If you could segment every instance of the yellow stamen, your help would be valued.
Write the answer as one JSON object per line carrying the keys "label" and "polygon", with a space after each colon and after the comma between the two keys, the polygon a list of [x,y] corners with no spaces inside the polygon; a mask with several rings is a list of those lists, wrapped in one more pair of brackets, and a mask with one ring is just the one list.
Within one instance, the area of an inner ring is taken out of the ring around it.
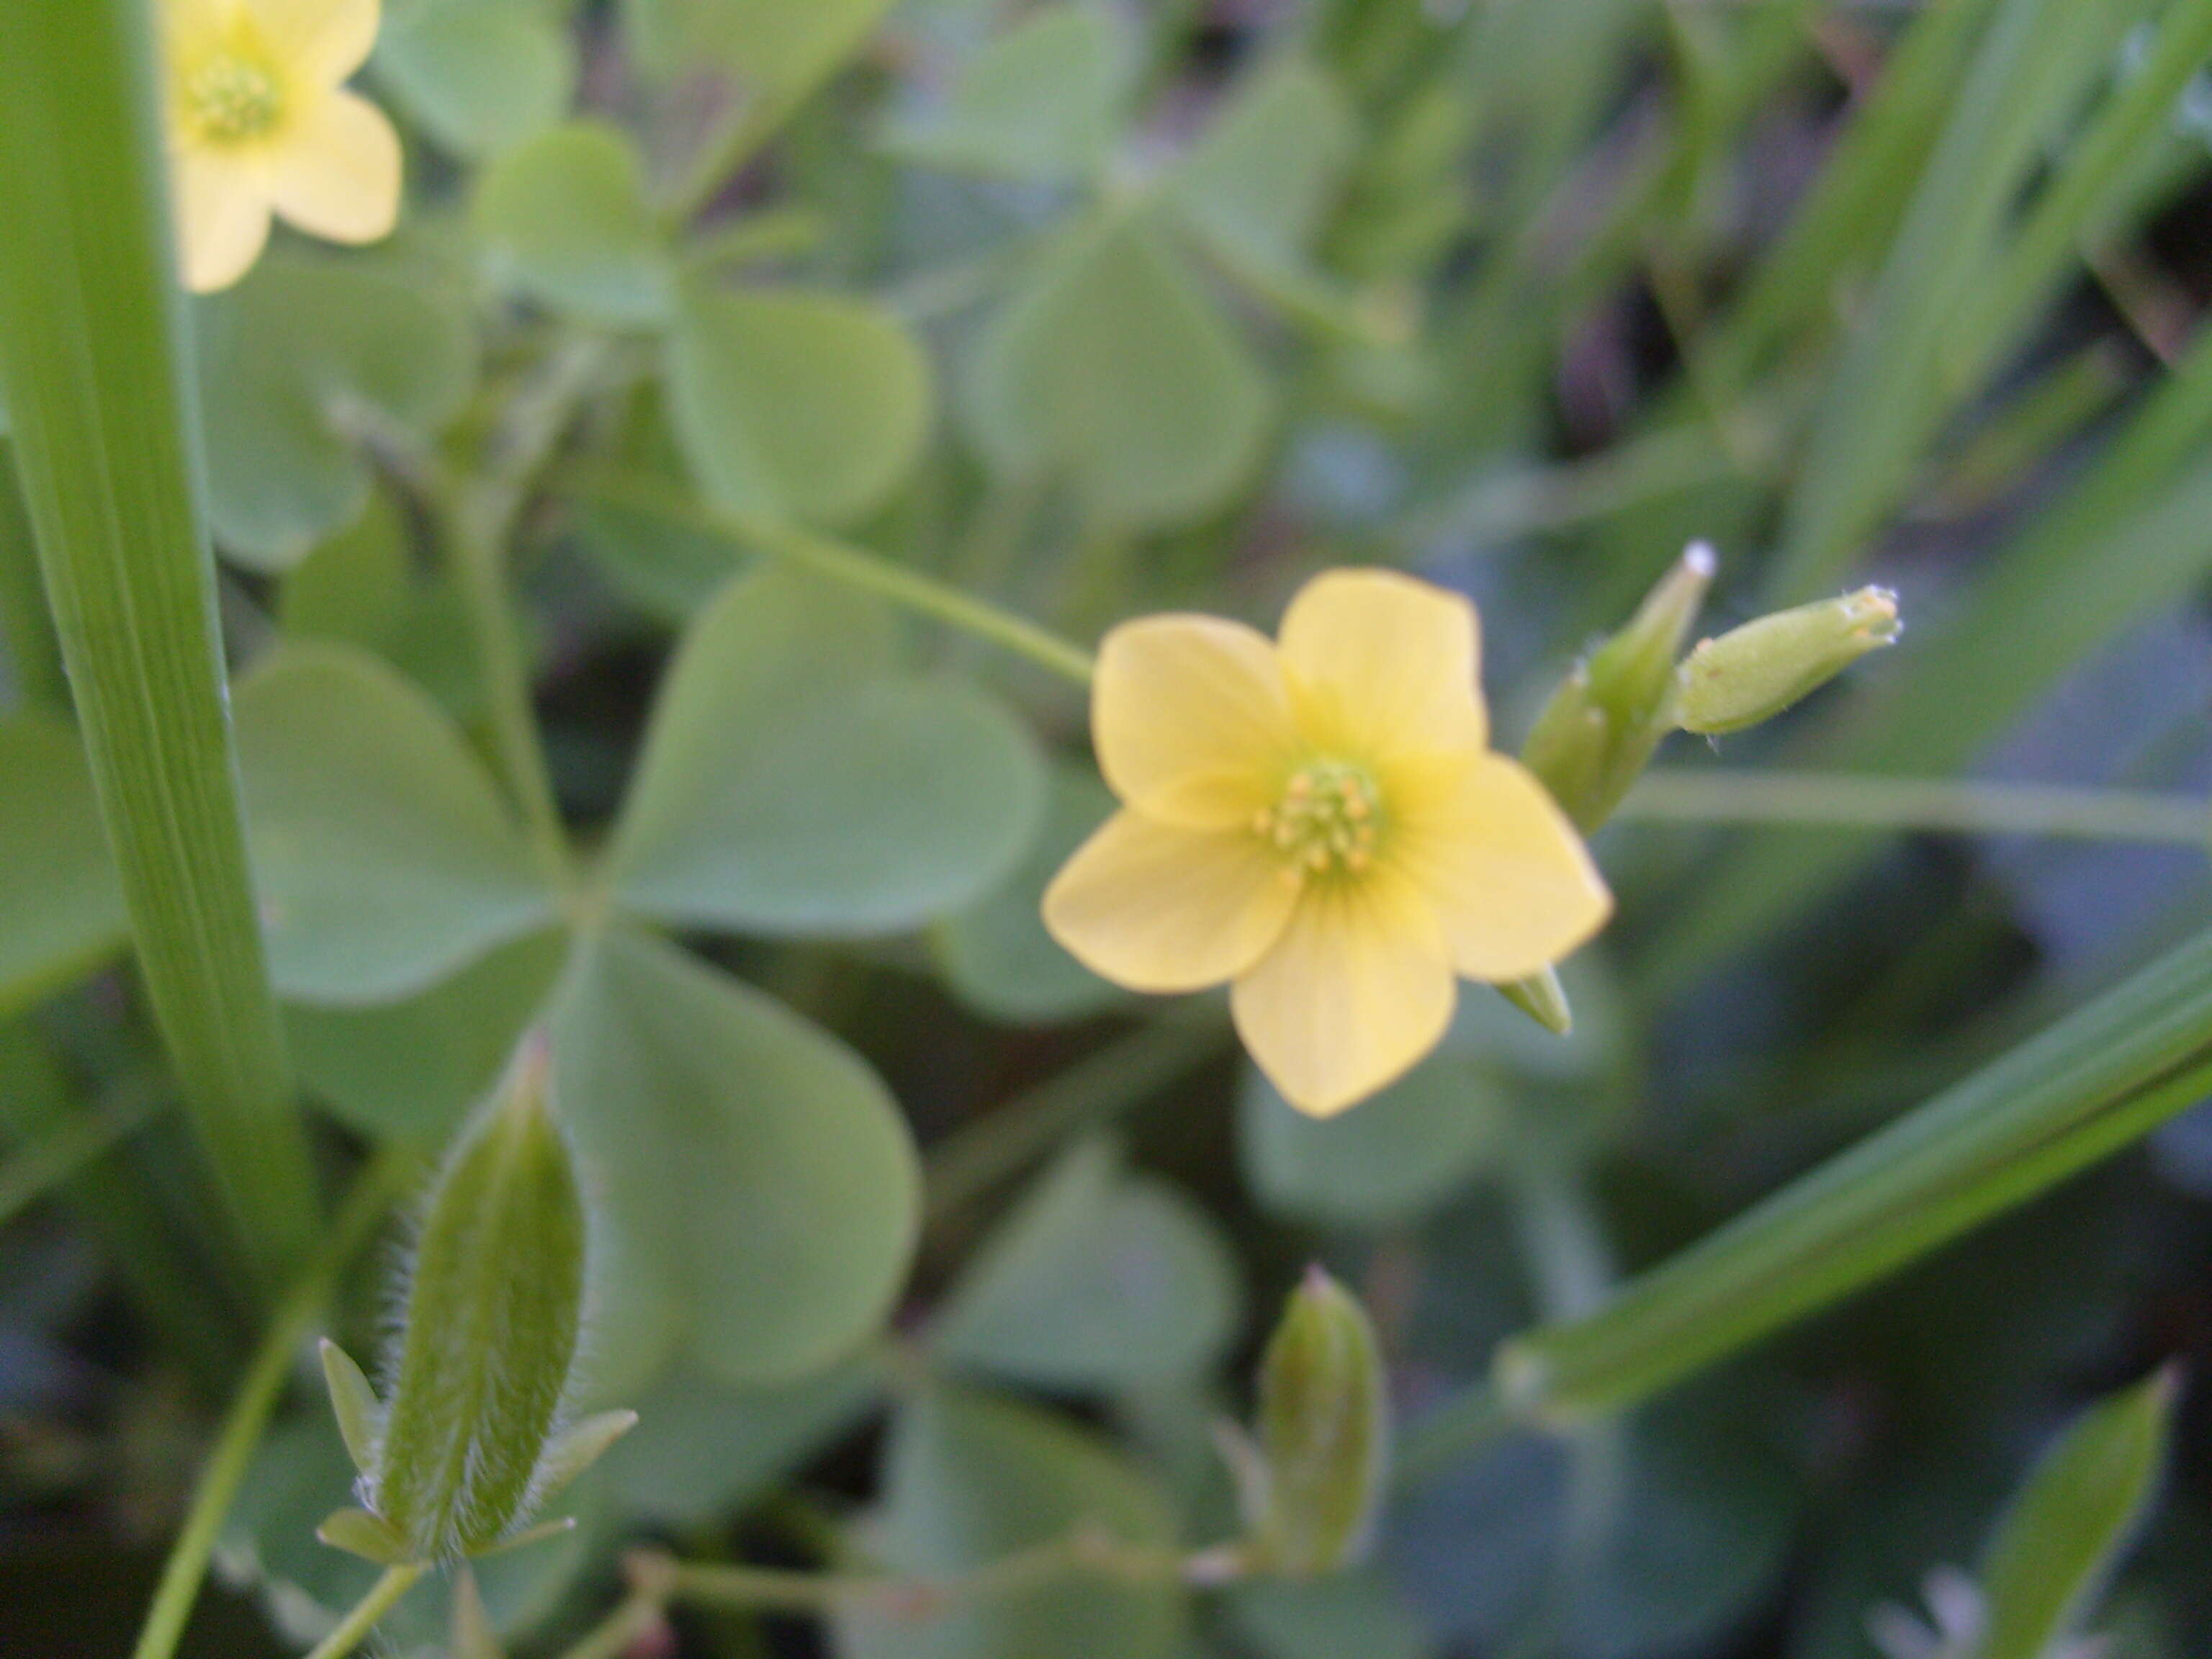
{"label": "yellow stamen", "polygon": [[249,56],[232,52],[210,58],[185,77],[181,90],[186,118],[202,138],[218,143],[240,143],[264,137],[276,126],[283,113],[284,97],[278,77],[267,65]]}
{"label": "yellow stamen", "polygon": [[1255,832],[1287,857],[1287,867],[1298,877],[1361,872],[1370,866],[1376,841],[1381,803],[1375,781],[1365,769],[1342,761],[1320,758],[1300,768],[1286,780],[1276,805],[1259,810],[1253,821]]}

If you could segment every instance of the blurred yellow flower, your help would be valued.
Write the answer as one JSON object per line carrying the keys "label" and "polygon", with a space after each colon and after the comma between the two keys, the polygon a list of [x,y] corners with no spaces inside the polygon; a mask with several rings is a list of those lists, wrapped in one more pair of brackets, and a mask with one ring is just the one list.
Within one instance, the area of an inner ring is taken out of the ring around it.
{"label": "blurred yellow flower", "polygon": [[1234,1020],[1254,1059],[1289,1102],[1313,1115],[1334,1114],[1390,1083],[1437,1043],[1451,1018],[1458,976],[1502,983],[1532,975],[1587,941],[1610,915],[1611,898],[1574,830],[1538,781],[1517,762],[1492,752],[1477,678],[1478,627],[1474,607],[1462,598],[1394,573],[1342,570],[1316,577],[1291,602],[1276,642],[1236,622],[1184,614],[1146,618],[1116,628],[1103,642],[1094,684],[1092,726],[1100,769],[1124,807],[1073,855],[1044,894],[1044,920],[1054,938],[1098,975],[1136,991],[1176,994],[1231,981]]}
{"label": "blurred yellow flower", "polygon": [[341,86],[370,54],[379,27],[379,0],[161,0],[167,82],[167,124],[184,282],[195,293],[227,288],[249,270],[265,245],[272,212],[306,233],[343,243],[372,242],[390,232],[400,198],[401,153],[396,133],[378,107]]}

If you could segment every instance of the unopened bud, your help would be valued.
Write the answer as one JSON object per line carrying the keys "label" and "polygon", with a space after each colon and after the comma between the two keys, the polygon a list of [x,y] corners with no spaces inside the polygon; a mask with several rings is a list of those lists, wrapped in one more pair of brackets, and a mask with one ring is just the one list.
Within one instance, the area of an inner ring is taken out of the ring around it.
{"label": "unopened bud", "polygon": [[1698,645],[1681,667],[1679,708],[1682,729],[1711,736],[1740,731],[1778,714],[1836,676],[1861,657],[1893,643],[1902,632],[1896,595],[1886,587],[1869,586],[1845,596],[1765,616]]}
{"label": "unopened bud", "polygon": [[1389,1425],[1385,1379],[1372,1329],[1357,1299],[1316,1266],[1293,1294],[1261,1359],[1255,1441],[1244,1486],[1250,1561],[1256,1567],[1291,1577],[1330,1572],[1361,1559],[1371,1540],[1388,1466]]}
{"label": "unopened bud", "polygon": [[341,1511],[323,1523],[325,1541],[379,1561],[426,1563],[471,1556],[522,1540],[530,1516],[635,1422],[633,1413],[610,1413],[564,1426],[584,1298],[586,1219],[568,1146],[548,1103],[545,1042],[533,1032],[491,1098],[462,1132],[430,1194],[410,1278],[391,1399],[380,1402],[357,1366],[331,1344],[324,1348],[325,1374],[343,1437],[362,1473],[362,1509]]}
{"label": "unopened bud", "polygon": [[1630,622],[1568,676],[1541,711],[1523,747],[1522,758],[1579,828],[1588,833],[1607,819],[1649,762],[1658,743],[1676,726],[1677,659],[1717,565],[1708,544],[1695,542],[1651,592]]}

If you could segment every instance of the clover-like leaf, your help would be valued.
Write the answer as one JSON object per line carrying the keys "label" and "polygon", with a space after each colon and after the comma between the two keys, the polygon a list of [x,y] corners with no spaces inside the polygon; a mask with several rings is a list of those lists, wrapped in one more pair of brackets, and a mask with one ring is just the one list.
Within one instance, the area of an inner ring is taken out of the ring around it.
{"label": "clover-like leaf", "polygon": [[902,155],[936,166],[1016,179],[1060,182],[1079,180],[1100,167],[1115,137],[1129,87],[1132,60],[1111,14],[1079,0],[1038,8],[965,60],[941,108],[894,123],[888,140]]}
{"label": "clover-like leaf", "polygon": [[488,260],[499,278],[517,292],[556,311],[615,326],[656,325],[669,315],[674,301],[673,274],[647,198],[643,163],[629,136],[619,128],[600,121],[576,121],[542,133],[504,154],[486,170],[477,187],[472,217]]}
{"label": "clover-like leaf", "polygon": [[1124,1172],[1110,1143],[1095,1140],[1077,1145],[1027,1194],[955,1286],[940,1316],[934,1344],[947,1360],[1011,1378],[1050,1387],[1126,1389],[1194,1378],[1218,1360],[1238,1326],[1240,1297],[1234,1260],[1218,1227],[1188,1199],[1164,1181]]}
{"label": "clover-like leaf", "polygon": [[542,927],[554,916],[553,892],[488,776],[441,712],[378,659],[343,646],[301,644],[279,650],[238,687],[239,738],[256,880],[274,976],[284,994],[302,1000],[344,1003],[390,1000],[421,991],[493,948]]}
{"label": "clover-like leaf", "polygon": [[391,6],[379,36],[374,68],[402,110],[443,148],[465,159],[483,159],[531,137],[557,120],[570,101],[577,75],[576,53],[565,23],[540,0],[416,0]]}
{"label": "clover-like leaf", "polygon": [[678,1340],[707,1370],[726,1379],[769,1382],[799,1376],[848,1352],[881,1323],[904,1276],[916,1237],[920,1175],[913,1145],[889,1092],[860,1059],[799,1015],[657,939],[615,926],[589,943],[575,969],[554,1023],[555,1097],[601,1203],[595,1375],[603,1391],[648,1374]]}
{"label": "clover-like leaf", "polygon": [[1042,770],[1029,736],[985,693],[948,680],[908,678],[891,672],[887,621],[865,601],[779,568],[740,576],[693,624],[667,676],[608,863],[611,889],[623,905],[657,918],[760,933],[823,937],[891,934],[966,904],[1006,873],[1024,850],[1042,810]]}
{"label": "clover-like leaf", "polygon": [[927,429],[932,399],[927,361],[903,325],[877,306],[825,294],[747,290],[687,293],[666,344],[666,378],[671,422],[694,474],[708,493],[738,512],[828,526],[848,524],[880,505],[916,461]]}
{"label": "clover-like leaf", "polygon": [[1016,476],[1053,471],[1068,478],[1104,519],[1134,529],[1186,522],[1222,505],[1249,480],[1260,459],[1273,404],[1265,377],[1218,307],[1197,283],[1187,260],[1147,214],[1109,210],[1062,234],[998,317],[973,360],[967,387],[970,429],[996,470]]}
{"label": "clover-like leaf", "polygon": [[258,570],[282,570],[360,515],[368,499],[371,471],[361,450],[360,428],[374,426],[407,441],[428,441],[459,412],[472,382],[475,344],[465,312],[448,297],[395,276],[319,258],[266,258],[242,283],[197,307],[200,384],[212,525],[218,542],[231,557]]}

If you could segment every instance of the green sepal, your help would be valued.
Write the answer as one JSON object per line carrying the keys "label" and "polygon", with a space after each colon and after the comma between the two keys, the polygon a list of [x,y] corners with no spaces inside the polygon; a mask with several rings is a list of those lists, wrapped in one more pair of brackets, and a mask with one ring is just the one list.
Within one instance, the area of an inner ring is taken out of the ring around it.
{"label": "green sepal", "polygon": [[560,1516],[538,1523],[471,1551],[472,1559],[485,1559],[507,1553],[574,1531],[578,1523],[574,1516]]}
{"label": "green sepal", "polygon": [[1842,672],[1860,658],[1896,642],[1902,630],[1896,595],[1887,588],[1869,586],[1848,594],[1762,617],[1698,645],[1680,666],[1678,710],[1681,729],[1712,737],[1739,732],[1778,715]]}
{"label": "green sepal", "polygon": [[1564,1036],[1571,1034],[1573,1024],[1571,1008],[1555,968],[1549,967],[1523,980],[1498,985],[1499,994],[1553,1035]]}
{"label": "green sepal", "polygon": [[374,1476],[384,1423],[385,1410],[362,1369],[336,1342],[325,1337],[319,1345],[320,1361],[333,1412],[345,1446],[357,1470],[362,1474]]}
{"label": "green sepal", "polygon": [[639,1417],[635,1410],[619,1409],[596,1413],[573,1425],[552,1442],[544,1453],[538,1471],[537,1494],[542,1501],[550,1501],[599,1458],[618,1439],[635,1425]]}
{"label": "green sepal", "polygon": [[405,1565],[414,1559],[404,1537],[380,1516],[362,1508],[344,1507],[333,1512],[317,1526],[316,1537],[325,1544],[385,1567]]}

